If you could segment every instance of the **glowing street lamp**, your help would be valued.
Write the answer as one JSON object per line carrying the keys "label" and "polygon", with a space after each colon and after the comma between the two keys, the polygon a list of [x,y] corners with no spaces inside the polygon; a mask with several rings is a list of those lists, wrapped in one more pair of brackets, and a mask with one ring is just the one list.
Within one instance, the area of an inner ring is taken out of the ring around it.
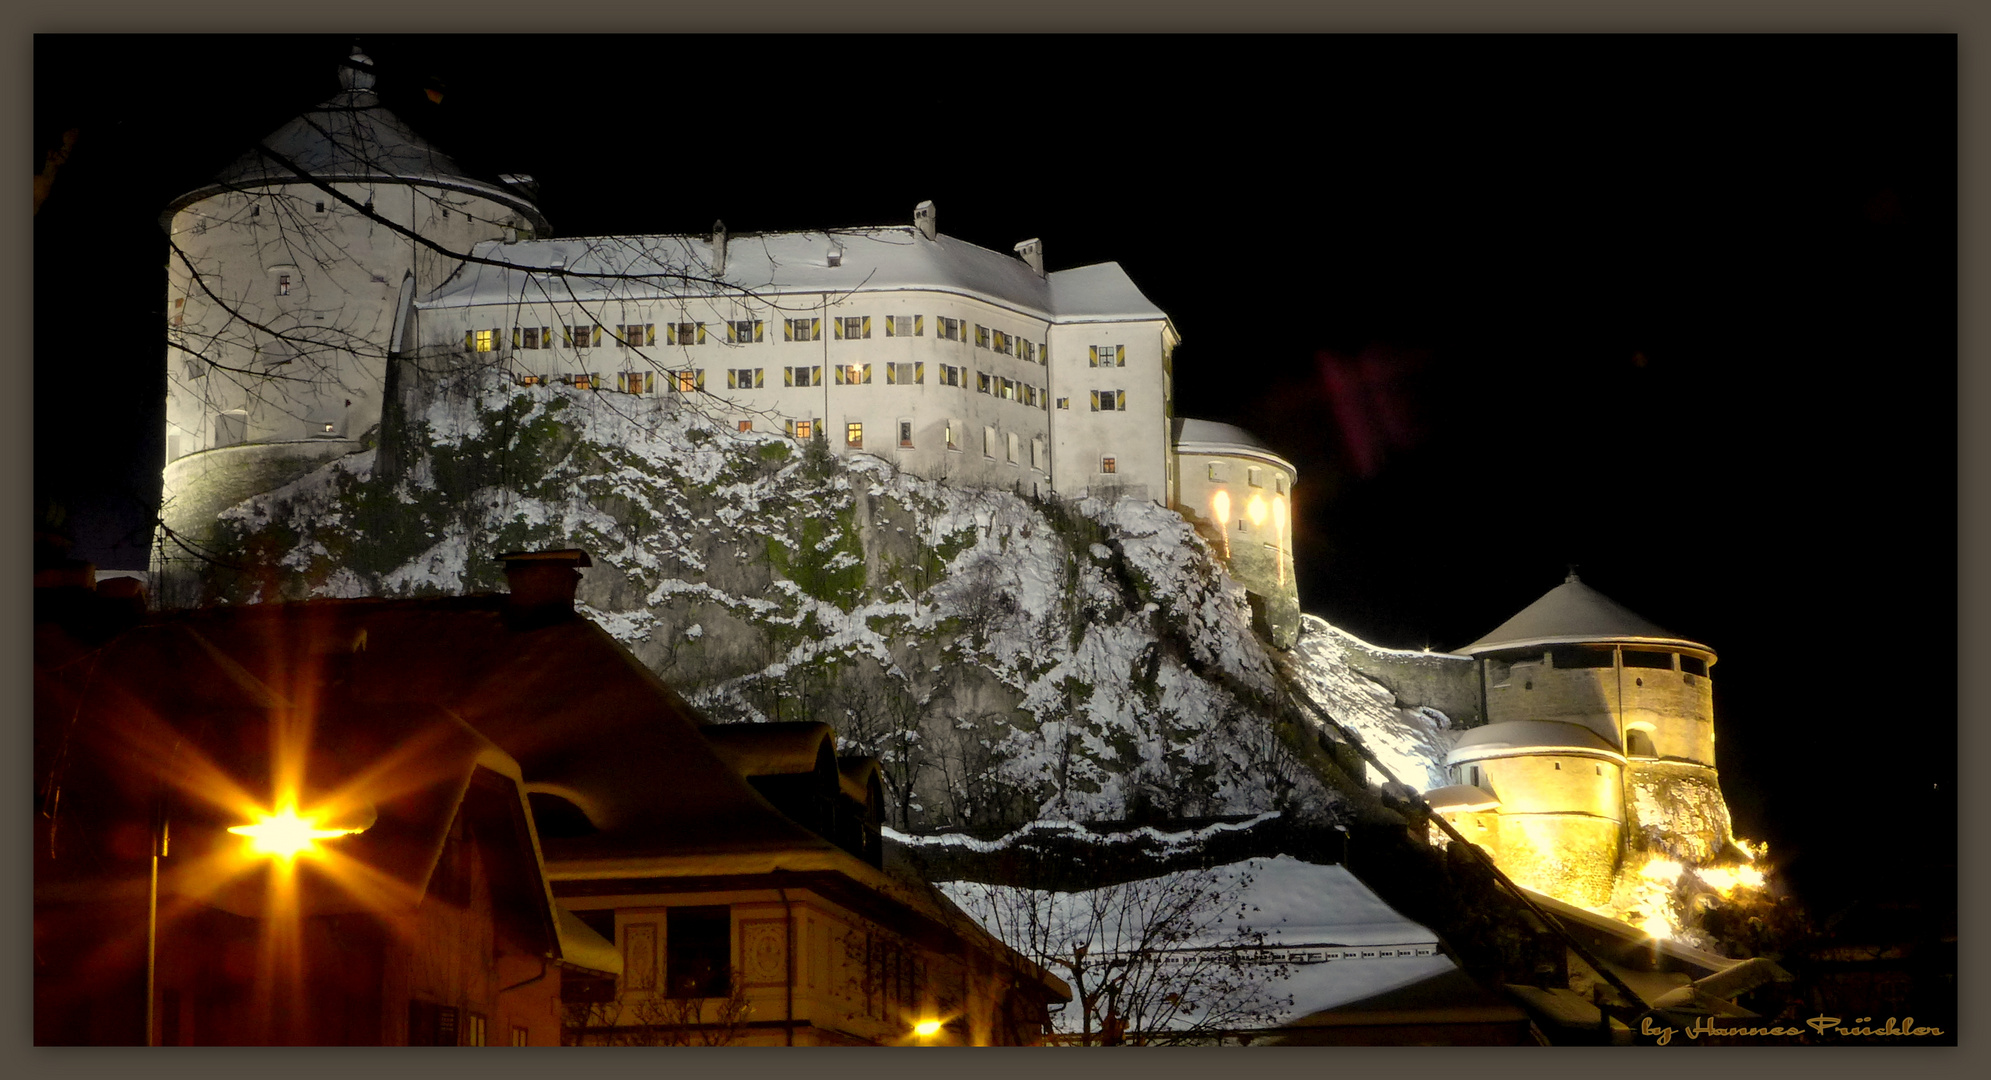
{"label": "glowing street lamp", "polygon": [[275,814],[262,815],[255,824],[232,826],[227,831],[249,838],[247,848],[250,854],[271,856],[285,862],[314,850],[318,841],[361,832],[365,827],[324,828],[322,816],[299,817],[294,804],[281,806]]}

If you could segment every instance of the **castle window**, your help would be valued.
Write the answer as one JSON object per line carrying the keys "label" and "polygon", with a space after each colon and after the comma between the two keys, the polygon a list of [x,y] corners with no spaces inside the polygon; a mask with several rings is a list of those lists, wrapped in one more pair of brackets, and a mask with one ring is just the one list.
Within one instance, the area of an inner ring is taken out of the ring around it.
{"label": "castle window", "polygon": [[924,362],[900,362],[886,365],[887,383],[901,385],[923,384]]}
{"label": "castle window", "polygon": [[1560,647],[1552,650],[1552,666],[1558,669],[1581,669],[1610,668],[1614,666],[1615,650],[1607,647],[1601,648],[1589,648],[1578,646]]}
{"label": "castle window", "polygon": [[1030,406],[1034,407],[1038,404],[1039,396],[1038,388],[1033,385],[1025,384],[1025,403]]}
{"label": "castle window", "polygon": [[743,419],[738,421],[738,431],[744,433],[753,431],[753,421],[750,419]]}
{"label": "castle window", "polygon": [[668,911],[666,929],[666,953],[667,995],[674,998],[725,997],[731,989],[732,970],[730,909],[726,906],[673,908]]}
{"label": "castle window", "polygon": [[989,347],[989,331],[987,327],[977,324],[975,327],[975,343],[977,347],[985,349]]}
{"label": "castle window", "polygon": [[1672,670],[1674,666],[1672,653],[1641,650],[1625,649],[1622,654],[1624,666],[1646,669]]}
{"label": "castle window", "polygon": [[833,320],[833,329],[838,339],[866,339],[870,337],[870,320],[868,316],[853,316]]}
{"label": "castle window", "polygon": [[957,426],[951,419],[946,425],[944,431],[945,448],[950,451],[961,451],[957,438]]}
{"label": "castle window", "polygon": [[1043,471],[1043,465],[1045,445],[1043,438],[1033,438],[1031,445],[1031,455],[1030,460],[1031,468],[1038,471]]}
{"label": "castle window", "polygon": [[291,275],[287,274],[279,274],[277,282],[277,295],[289,295],[291,286]]}
{"label": "castle window", "polygon": [[763,341],[764,325],[761,320],[737,320],[727,322],[728,341],[732,343],[755,343]]}
{"label": "castle window", "polygon": [[983,444],[985,457],[994,459],[997,440],[997,433],[995,427],[985,427]]}
{"label": "castle window", "polygon": [[322,201],[317,201],[315,205],[317,213],[324,213],[326,209],[326,204]]}
{"label": "castle window", "polygon": [[511,1028],[511,1036],[510,1045],[516,1047],[525,1047],[529,1045],[529,1028],[513,1024]]}
{"label": "castle window", "polygon": [[1125,395],[1123,390],[1097,390],[1091,392],[1092,411],[1125,411]]}
{"label": "castle window", "polygon": [[1680,670],[1689,675],[1707,677],[1708,673],[1708,667],[1705,660],[1697,657],[1682,655],[1680,659]]}
{"label": "castle window", "polygon": [[939,381],[941,385],[956,386],[961,386],[961,368],[950,365],[942,364],[939,368]]}
{"label": "castle window", "polygon": [[898,424],[899,432],[899,447],[904,448],[913,448],[913,423],[908,420],[900,420]]}
{"label": "castle window", "polygon": [[923,336],[923,316],[912,316],[903,315],[885,317],[886,337],[894,337]]}
{"label": "castle window", "polygon": [[1285,494],[1285,483],[1283,477],[1275,475],[1274,482],[1275,494]]}
{"label": "castle window", "polygon": [[467,1013],[463,1045],[470,1046],[486,1046],[487,1032],[487,1019],[482,1013]]}
{"label": "castle window", "polygon": [[790,436],[800,439],[809,439],[813,437],[814,431],[813,420],[791,420],[786,423],[787,432]]}
{"label": "castle window", "polygon": [[1101,473],[1106,474],[1115,474],[1117,470],[1117,463],[1114,457],[1109,456],[1101,458]]}
{"label": "castle window", "polygon": [[977,384],[977,389],[979,393],[988,394],[991,390],[991,377],[988,373],[982,372],[976,372]]}
{"label": "castle window", "polygon": [[253,218],[260,216],[260,204],[252,204],[250,216]]}
{"label": "castle window", "polygon": [[1125,345],[1120,345],[1090,346],[1089,361],[1089,366],[1093,367],[1108,366],[1124,366],[1125,358]]}
{"label": "castle window", "polygon": [[1638,758],[1652,759],[1658,756],[1653,742],[1648,732],[1641,730],[1631,730],[1626,733],[1626,751],[1628,756]]}
{"label": "castle window", "polygon": [[784,319],[784,341],[812,341],[820,338],[820,318],[796,318],[794,319]]}
{"label": "castle window", "polygon": [[785,378],[785,385],[805,387],[822,384],[821,371],[821,366],[796,366],[784,368]]}
{"label": "castle window", "polygon": [[1249,486],[1256,487],[1263,487],[1262,469],[1256,467],[1247,467],[1247,482]]}
{"label": "castle window", "polygon": [[1023,351],[1023,358],[1030,362],[1036,362],[1037,358],[1037,353],[1035,343],[1026,341],[1022,343]]}
{"label": "castle window", "polygon": [[1056,400],[1056,407],[1061,410],[1069,410],[1069,398],[1061,397]]}
{"label": "castle window", "polygon": [[657,928],[655,923],[633,923],[622,926],[624,953],[623,988],[628,991],[655,989]]}
{"label": "castle window", "polygon": [[670,373],[673,390],[682,393],[701,391],[705,389],[704,369],[688,369]]}
{"label": "castle window", "polygon": [[1216,462],[1210,462],[1207,467],[1209,481],[1215,483],[1228,483],[1228,463]]}
{"label": "castle window", "polygon": [[595,389],[601,384],[601,376],[597,373],[579,373],[565,377],[564,381],[569,385],[582,389]]}
{"label": "castle window", "polygon": [[992,342],[991,343],[992,351],[1000,352],[1013,355],[1013,340],[1005,333],[994,329],[991,333]]}
{"label": "castle window", "polygon": [[571,348],[586,349],[599,344],[600,327],[583,324],[563,326],[564,343]]}
{"label": "castle window", "polygon": [[686,346],[705,343],[705,323],[682,322],[673,324],[667,324],[667,344]]}
{"label": "castle window", "polygon": [[655,324],[628,324],[617,326],[615,332],[616,340],[619,346],[626,348],[644,345],[654,345],[656,340]]}
{"label": "castle window", "polygon": [[859,422],[846,423],[846,446],[852,448],[863,448],[863,424]]}
{"label": "castle window", "polygon": [[836,381],[838,385],[852,385],[869,384],[872,380],[872,364],[863,364],[839,365],[835,368],[836,374]]}
{"label": "castle window", "polygon": [[957,341],[962,339],[962,325],[960,320],[946,317],[937,317],[937,336],[946,340],[953,340]]}
{"label": "castle window", "polygon": [[1553,763],[1553,768],[1556,772],[1561,770],[1561,765],[1559,761]]}
{"label": "castle window", "polygon": [[473,351],[480,353],[487,353],[495,351],[497,339],[497,329],[479,329],[471,332]]}
{"label": "castle window", "polygon": [[1007,460],[1012,464],[1019,461],[1019,437],[1015,432],[1007,433]]}
{"label": "castle window", "polygon": [[515,327],[513,337],[514,347],[536,350],[551,347],[551,336],[549,327]]}
{"label": "castle window", "polygon": [[760,368],[750,369],[728,369],[727,376],[727,384],[729,389],[756,389],[764,387],[764,369]]}
{"label": "castle window", "polygon": [[[655,392],[655,372],[628,372],[618,373],[618,390],[626,393],[643,394]],[[689,373],[678,373],[681,375]]]}
{"label": "castle window", "polygon": [[529,373],[520,373],[515,375],[515,384],[522,386],[529,386],[540,385],[543,380],[541,376]]}

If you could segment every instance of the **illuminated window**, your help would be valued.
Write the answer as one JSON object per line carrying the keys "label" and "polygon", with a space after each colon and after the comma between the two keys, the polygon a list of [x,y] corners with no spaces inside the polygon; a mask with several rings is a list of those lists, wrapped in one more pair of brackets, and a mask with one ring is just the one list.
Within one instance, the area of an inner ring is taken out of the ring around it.
{"label": "illuminated window", "polygon": [[753,429],[753,421],[749,419],[738,420],[738,431],[743,432],[751,432]]}
{"label": "illuminated window", "polygon": [[516,1047],[525,1047],[529,1045],[529,1032],[526,1027],[514,1025],[511,1029],[510,1045]]}
{"label": "illuminated window", "polygon": [[730,908],[724,906],[671,908],[667,916],[666,944],[667,995],[674,998],[723,997],[730,993],[732,969]]}
{"label": "illuminated window", "polygon": [[601,384],[601,376],[597,373],[579,373],[564,377],[564,381],[568,384],[577,388],[586,389],[595,389]]}
{"label": "illuminated window", "polygon": [[618,373],[618,390],[626,393],[643,394],[655,392],[655,371],[645,371],[643,372],[626,372]]}
{"label": "illuminated window", "polygon": [[822,384],[821,366],[794,366],[784,368],[784,385],[794,387],[804,387]]}
{"label": "illuminated window", "polygon": [[277,281],[277,291],[278,295],[289,295],[291,287],[291,275],[287,274],[279,274]]}
{"label": "illuminated window", "polygon": [[673,389],[678,392],[683,393],[701,391],[705,388],[704,369],[691,369],[678,371],[670,373]]}
{"label": "illuminated window", "polygon": [[615,336],[618,346],[625,348],[656,344],[656,330],[654,324],[626,324],[615,327]]}
{"label": "illuminated window", "polygon": [[1125,395],[1123,390],[1094,390],[1091,393],[1092,411],[1125,411]]}
{"label": "illuminated window", "polygon": [[924,316],[899,315],[886,317],[885,322],[886,337],[894,337],[923,336]]}
{"label": "illuminated window", "polygon": [[764,323],[759,320],[738,320],[727,322],[728,341],[734,343],[762,342],[764,338]]}
{"label": "illuminated window", "polygon": [[682,322],[673,324],[667,324],[667,344],[686,346],[705,343],[705,323]]}
{"label": "illuminated window", "polygon": [[530,386],[542,384],[542,377],[536,374],[520,373],[515,376],[515,382],[521,386]]}
{"label": "illuminated window", "polygon": [[474,352],[483,353],[493,352],[496,348],[497,334],[496,329],[480,329],[471,332]]}
{"label": "illuminated window", "polygon": [[487,1018],[482,1014],[473,1012],[467,1015],[462,1045],[469,1046],[485,1046],[487,1035]]}
{"label": "illuminated window", "polygon": [[786,425],[788,434],[793,437],[800,439],[809,439],[813,437],[814,431],[813,420],[789,420]]}
{"label": "illuminated window", "polygon": [[872,383],[872,364],[863,364],[839,365],[835,367],[837,385],[858,385]]}
{"label": "illuminated window", "polygon": [[913,448],[913,423],[908,420],[900,420],[898,424],[899,434],[899,447],[904,448]]}
{"label": "illuminated window", "polygon": [[727,376],[727,384],[729,389],[756,389],[764,387],[764,369],[760,368],[750,369],[728,369]]}
{"label": "illuminated window", "polygon": [[1106,474],[1115,474],[1117,470],[1117,463],[1114,457],[1109,456],[1101,458],[1101,473]]}
{"label": "illuminated window", "polygon": [[784,319],[784,341],[812,341],[820,338],[820,318],[796,318],[794,319]]}
{"label": "illuminated window", "polygon": [[863,448],[863,426],[861,422],[846,423],[846,446],[852,448]]}

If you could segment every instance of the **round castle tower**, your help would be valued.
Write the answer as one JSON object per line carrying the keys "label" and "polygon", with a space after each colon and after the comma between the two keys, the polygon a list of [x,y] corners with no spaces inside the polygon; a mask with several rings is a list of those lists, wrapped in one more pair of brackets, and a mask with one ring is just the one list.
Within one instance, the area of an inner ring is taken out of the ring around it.
{"label": "round castle tower", "polygon": [[1550,895],[1595,907],[1608,901],[1617,868],[1627,850],[1649,851],[1697,862],[1716,856],[1728,843],[1730,824],[1715,770],[1710,669],[1717,658],[1710,648],[1660,628],[1580,582],[1572,571],[1566,581],[1479,640],[1456,652],[1476,659],[1486,725],[1465,734],[1447,758],[1454,784],[1426,797],[1467,836],[1480,841],[1517,882]]}
{"label": "round castle tower", "polygon": [[[280,128],[210,182],[173,200],[160,219],[169,234],[169,338],[166,457],[162,513],[168,529],[197,539],[222,507],[283,484],[324,461],[360,449],[363,436],[381,421],[391,355],[399,354],[412,298],[447,278],[476,241],[549,234],[550,228],[527,196],[530,178],[509,178],[510,186],[473,179],[378,102],[369,59],[358,51],[339,69],[340,93]],[[162,544],[169,567],[181,549]]]}
{"label": "round castle tower", "polygon": [[1173,420],[1173,447],[1176,457],[1174,504],[1207,537],[1225,562],[1234,578],[1248,590],[1255,616],[1272,642],[1281,649],[1291,648],[1299,633],[1300,614],[1293,554],[1293,515],[1291,502],[1297,469],[1250,433],[1231,425],[1187,418]]}

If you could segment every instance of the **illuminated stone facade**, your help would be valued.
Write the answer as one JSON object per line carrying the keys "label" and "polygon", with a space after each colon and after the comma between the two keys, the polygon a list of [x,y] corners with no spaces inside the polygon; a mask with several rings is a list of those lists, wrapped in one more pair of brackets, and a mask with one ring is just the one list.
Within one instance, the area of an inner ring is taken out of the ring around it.
{"label": "illuminated stone facade", "polygon": [[1707,646],[1668,633],[1583,585],[1573,574],[1560,586],[1482,639],[1458,651],[1475,660],[1486,725],[1465,733],[1447,759],[1454,786],[1428,793],[1434,808],[1492,853],[1505,872],[1527,887],[1580,905],[1601,907],[1611,900],[1613,880],[1632,854],[1702,863],[1731,848],[1729,818],[1715,769],[1710,670],[1717,657]]}
{"label": "illuminated stone facade", "polygon": [[1293,555],[1292,490],[1297,477],[1296,468],[1249,433],[1230,425],[1185,418],[1174,421],[1174,446],[1177,457],[1174,506],[1194,523],[1252,597],[1254,610],[1266,627],[1270,639],[1281,648],[1290,648],[1298,636],[1300,611]]}

